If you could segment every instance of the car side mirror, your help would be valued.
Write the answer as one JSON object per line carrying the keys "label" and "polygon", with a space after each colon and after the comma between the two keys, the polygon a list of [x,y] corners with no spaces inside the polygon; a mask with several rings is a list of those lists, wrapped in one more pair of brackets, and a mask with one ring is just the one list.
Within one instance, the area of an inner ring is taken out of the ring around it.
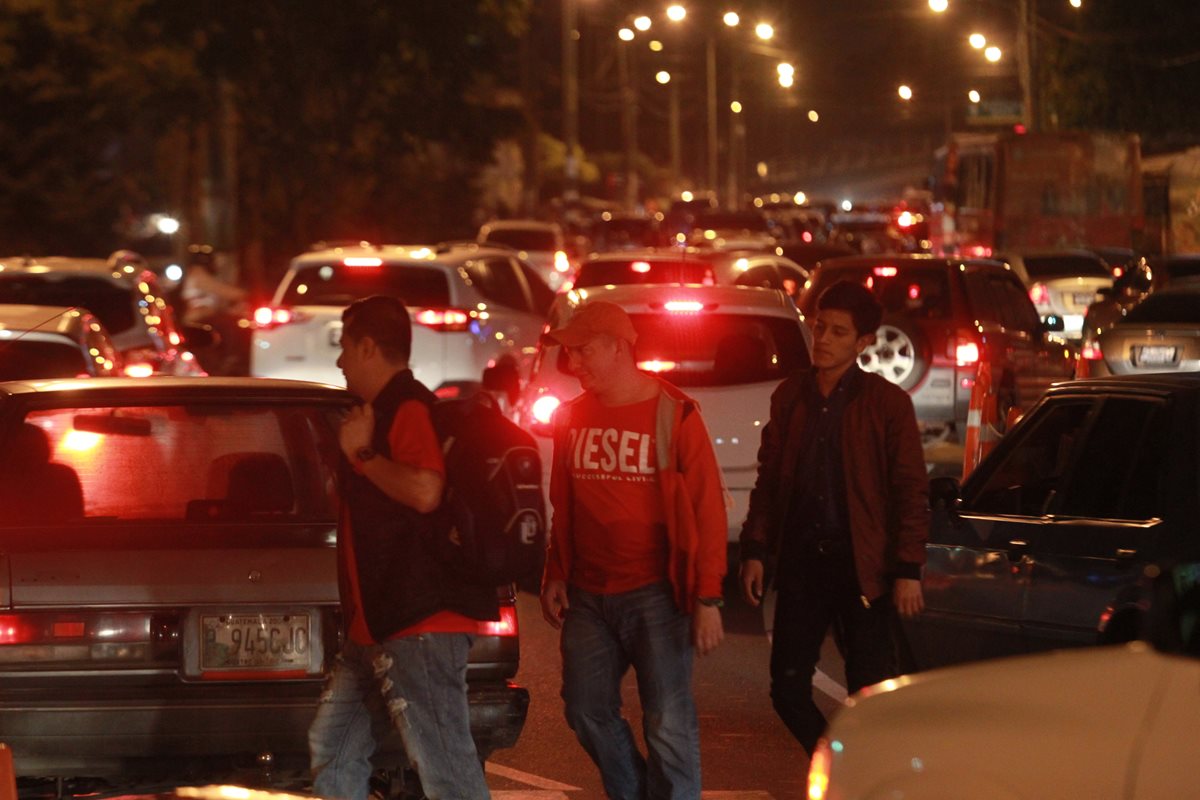
{"label": "car side mirror", "polygon": [[930,480],[929,489],[930,505],[933,510],[944,510],[951,513],[957,510],[961,503],[961,489],[959,480],[951,476],[938,476]]}
{"label": "car side mirror", "polygon": [[1065,324],[1063,319],[1056,315],[1049,315],[1042,319],[1045,331],[1053,333],[1063,332],[1065,329]]}

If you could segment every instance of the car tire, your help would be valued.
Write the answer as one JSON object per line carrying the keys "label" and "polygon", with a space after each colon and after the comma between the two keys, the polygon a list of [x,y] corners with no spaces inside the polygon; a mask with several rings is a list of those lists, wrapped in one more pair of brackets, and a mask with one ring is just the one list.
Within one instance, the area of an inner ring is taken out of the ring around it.
{"label": "car tire", "polygon": [[906,391],[911,390],[923,379],[928,369],[930,359],[926,340],[919,329],[911,320],[897,316],[884,319],[876,333],[876,339],[859,357],[859,365],[863,370],[878,374]]}

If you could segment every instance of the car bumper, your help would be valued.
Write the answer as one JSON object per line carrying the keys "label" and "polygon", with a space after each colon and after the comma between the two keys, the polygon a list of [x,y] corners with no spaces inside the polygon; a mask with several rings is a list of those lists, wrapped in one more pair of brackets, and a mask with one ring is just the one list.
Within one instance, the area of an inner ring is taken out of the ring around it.
{"label": "car bumper", "polygon": [[[254,684],[225,687],[188,686],[179,691],[116,690],[89,692],[86,698],[72,698],[59,691],[5,691],[0,706],[0,740],[11,748],[19,777],[90,777],[112,779],[200,770],[198,777],[215,780],[234,771],[268,763],[277,771],[308,769],[307,733],[315,714],[321,683],[308,682],[269,692]],[[516,743],[525,722],[529,699],[528,691],[510,683],[471,685],[469,699],[472,732],[481,757]],[[384,743],[377,761],[382,766],[403,763],[402,747],[397,734]]]}

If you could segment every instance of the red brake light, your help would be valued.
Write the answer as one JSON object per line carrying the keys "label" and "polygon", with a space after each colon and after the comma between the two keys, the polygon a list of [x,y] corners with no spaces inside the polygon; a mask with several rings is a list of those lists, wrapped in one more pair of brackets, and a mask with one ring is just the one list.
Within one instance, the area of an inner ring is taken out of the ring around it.
{"label": "red brake light", "polygon": [[1085,342],[1081,349],[1080,357],[1085,360],[1093,361],[1102,359],[1103,355],[1102,350],[1098,343],[1094,342]]}
{"label": "red brake light", "polygon": [[139,378],[147,378],[155,375],[155,369],[153,365],[145,362],[139,362],[126,365],[123,370],[126,377]]}
{"label": "red brake light", "polygon": [[955,355],[958,366],[968,366],[976,364],[979,360],[980,356],[980,350],[978,344],[973,341],[961,341],[956,345]]}
{"label": "red brake light", "polygon": [[917,284],[911,284],[908,288],[908,295],[909,299],[913,300],[917,300],[920,298],[921,294],[920,286]]}
{"label": "red brake light", "polygon": [[254,309],[253,318],[256,327],[260,329],[269,329],[295,322],[301,321],[306,317],[287,308],[274,308],[266,306]]}
{"label": "red brake light", "polygon": [[897,226],[901,228],[908,228],[913,226],[916,221],[914,215],[908,211],[904,211],[899,214],[897,218]]}
{"label": "red brake light", "polygon": [[633,261],[630,266],[631,270],[636,273],[643,274],[649,273],[651,269],[649,262],[643,261]]}
{"label": "red brake light", "polygon": [[440,332],[459,332],[467,330],[470,319],[468,312],[458,309],[439,309],[425,308],[417,311],[414,318],[417,323]]}
{"label": "red brake light", "polygon": [[881,277],[895,277],[898,273],[898,268],[893,266],[884,266],[882,267],[875,267],[873,270],[873,275]]}
{"label": "red brake light", "polygon": [[802,241],[806,243],[811,243],[813,240],[813,234],[808,231],[804,231],[801,236]]}
{"label": "red brake light", "polygon": [[676,362],[656,359],[637,362],[637,365],[640,370],[656,373],[666,372],[674,370],[677,366]]}
{"label": "red brake light", "polygon": [[1038,283],[1033,285],[1029,291],[1030,298],[1035,305],[1040,306],[1045,306],[1050,304],[1050,298],[1048,288],[1045,284]]}
{"label": "red brake light", "polygon": [[543,425],[548,425],[551,423],[554,413],[561,404],[561,400],[552,395],[547,394],[540,397],[532,404],[531,411],[534,421]]}
{"label": "red brake light", "polygon": [[343,265],[347,267],[367,267],[376,268],[382,266],[383,262],[381,258],[375,257],[348,257],[343,260]]}
{"label": "red brake light", "polygon": [[458,385],[450,385],[446,386],[442,386],[434,390],[434,395],[440,399],[456,399],[460,397],[462,393],[462,388]]}
{"label": "red brake light", "polygon": [[993,252],[991,247],[980,245],[975,245],[968,248],[967,252],[970,257],[981,258],[990,258]]}
{"label": "red brake light", "polygon": [[506,605],[500,607],[500,619],[496,621],[482,621],[479,625],[479,633],[483,635],[507,637],[514,637],[518,635],[518,620],[516,607]]}
{"label": "red brake light", "polygon": [[703,310],[704,304],[698,301],[680,300],[668,301],[664,304],[664,308],[668,311],[674,313],[696,313]]}

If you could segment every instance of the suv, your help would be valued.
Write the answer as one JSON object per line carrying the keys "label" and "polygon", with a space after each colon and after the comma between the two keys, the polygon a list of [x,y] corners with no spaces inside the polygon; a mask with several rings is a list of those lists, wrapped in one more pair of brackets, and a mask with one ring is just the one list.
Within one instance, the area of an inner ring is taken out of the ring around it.
{"label": "suv", "polygon": [[937,478],[930,484],[933,514],[924,575],[925,612],[904,625],[915,667],[922,669],[999,656],[1133,639],[1139,630],[1148,600],[1138,582],[1144,565],[1196,560],[1200,553],[1195,521],[1200,515],[1200,474],[1196,455],[1200,450],[1200,375],[1164,374],[1076,381],[1057,385],[1000,442],[960,487],[954,478]]}
{"label": "suv", "polygon": [[1008,264],[1025,285],[1039,313],[1043,318],[1053,315],[1063,320],[1064,336],[1079,340],[1083,334],[1083,323],[1088,307],[1102,289],[1111,288],[1113,281],[1112,269],[1098,256],[1087,250],[1063,250],[1059,251],[1019,251],[997,254],[993,258]]}
{"label": "suv", "polygon": [[669,283],[701,285],[722,284],[780,289],[795,299],[808,279],[810,273],[788,258],[770,253],[743,251],[724,251],[675,247],[632,252],[596,254],[583,261],[573,281],[574,288],[627,284],[665,284]]}
{"label": "suv", "polygon": [[254,311],[255,328],[251,348],[252,376],[300,379],[340,385],[345,381],[336,364],[340,346],[342,310],[354,300],[376,294],[399,296],[407,303],[413,324],[413,370],[416,378],[443,396],[453,396],[479,383],[486,368],[505,361],[517,367],[521,375],[527,374],[546,313],[555,296],[532,268],[515,257],[513,251],[469,244],[441,247],[360,244],[354,246],[318,248],[295,258],[276,291],[272,304]]}
{"label": "suv", "polygon": [[981,359],[990,365],[1002,425],[1010,407],[1029,408],[1052,382],[1073,377],[1075,357],[1063,341],[1050,334],[1062,326],[1042,323],[1022,283],[1007,266],[993,261],[948,259],[916,255],[837,258],[819,263],[799,305],[806,316],[814,315],[820,292],[837,281],[850,280],[870,287],[884,307],[884,318],[873,345],[860,356],[860,367],[882,375],[911,394],[918,419],[929,431],[964,430],[972,387]]}
{"label": "suv", "polygon": [[[809,334],[792,302],[783,292],[758,288],[727,286],[626,285],[574,290],[558,297],[549,315],[550,328],[560,328],[585,303],[602,299],[627,310],[639,335],[637,346],[639,367],[674,383],[699,402],[732,503],[728,507],[729,541],[736,541],[757,473],[757,454],[763,425],[768,421],[772,391],[789,373],[810,364]],[[555,343],[543,343],[518,408],[522,423],[538,437],[544,471],[553,465],[551,419],[558,406],[581,393],[578,380],[569,374],[565,349]]]}
{"label": "suv", "polygon": [[73,308],[20,305],[0,305],[0,381],[79,377],[112,376],[119,374],[119,357],[109,335],[96,317],[86,310]]}
{"label": "suv", "polygon": [[[236,378],[130,380],[100,379],[0,384],[0,704],[0,739],[15,752],[17,773],[27,779],[73,779],[66,794],[109,791],[95,779],[124,787],[164,778],[227,782],[249,767],[257,781],[288,783],[308,774],[307,730],[342,635],[336,562],[338,444],[335,424],[355,399],[343,389],[299,382]],[[504,589],[499,622],[480,622],[467,672],[472,730],[480,757],[515,743],[524,723],[529,693],[513,684],[519,657],[517,617],[511,591]],[[396,734],[376,765],[400,768],[403,752]]]}
{"label": "suv", "polygon": [[[140,255],[129,251],[116,251],[107,259],[53,257],[39,258],[24,257],[0,259],[0,304],[40,305],[85,308],[96,316],[109,333],[122,358],[124,373],[135,378],[162,375],[196,376],[205,374],[190,351],[184,348],[184,339],[155,274]],[[188,332],[199,342],[208,335],[197,329]]]}

